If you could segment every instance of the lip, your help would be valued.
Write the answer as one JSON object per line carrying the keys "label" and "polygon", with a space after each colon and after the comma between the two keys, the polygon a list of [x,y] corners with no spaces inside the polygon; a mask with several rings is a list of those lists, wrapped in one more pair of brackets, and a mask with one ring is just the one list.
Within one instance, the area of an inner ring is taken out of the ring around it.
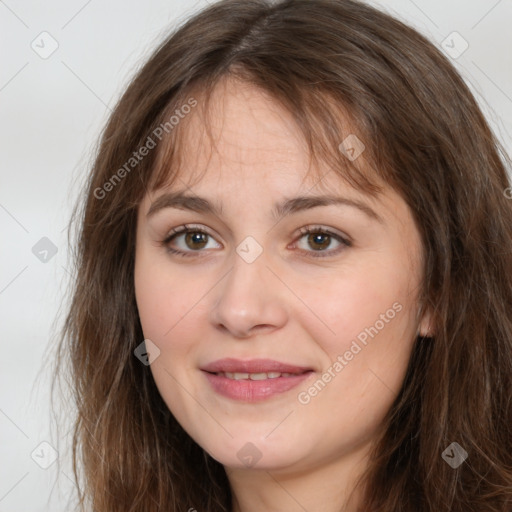
{"label": "lip", "polygon": [[[245,361],[229,358],[216,361],[201,368],[207,380],[215,392],[225,397],[235,400],[249,403],[262,401],[286,392],[294,388],[314,374],[313,369],[289,364],[267,359],[256,359]],[[258,380],[234,380],[222,375],[215,375],[220,372],[239,373],[266,373],[270,372],[291,373],[296,375]]]}
{"label": "lip", "polygon": [[225,372],[236,373],[262,373],[275,372],[301,374],[308,371],[314,370],[309,367],[303,367],[268,359],[262,359],[240,360],[232,358],[225,358],[213,362],[201,368],[204,372],[215,373]]}

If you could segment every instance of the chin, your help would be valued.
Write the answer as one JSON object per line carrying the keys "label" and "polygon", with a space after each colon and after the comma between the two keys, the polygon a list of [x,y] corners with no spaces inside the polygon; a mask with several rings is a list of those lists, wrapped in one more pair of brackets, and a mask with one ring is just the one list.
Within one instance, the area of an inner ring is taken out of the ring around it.
{"label": "chin", "polygon": [[298,462],[298,454],[296,448],[287,444],[285,448],[278,449],[266,440],[259,441],[256,439],[251,440],[246,436],[243,441],[240,437],[236,439],[231,439],[219,449],[220,443],[211,447],[203,446],[210,456],[227,468],[238,469],[248,469],[277,470],[292,466]]}

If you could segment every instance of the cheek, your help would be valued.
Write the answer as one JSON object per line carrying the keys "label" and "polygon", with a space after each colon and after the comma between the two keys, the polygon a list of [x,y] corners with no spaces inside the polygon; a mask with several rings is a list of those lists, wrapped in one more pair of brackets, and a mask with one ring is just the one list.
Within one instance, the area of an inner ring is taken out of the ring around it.
{"label": "cheek", "polygon": [[185,280],[177,271],[170,272],[170,267],[164,258],[151,258],[143,249],[137,255],[134,274],[136,299],[140,320],[145,337],[155,340],[159,345],[172,337],[172,333],[177,330],[192,311],[201,298],[205,293],[206,286],[196,279]]}
{"label": "cheek", "polygon": [[334,273],[315,279],[315,286],[311,287],[311,280],[306,277],[295,284],[294,289],[298,297],[302,298],[307,308],[301,307],[302,314],[297,316],[315,339],[322,344],[324,349],[332,359],[349,349],[352,341],[358,339],[362,342],[378,333],[379,339],[392,338],[399,332],[403,332],[411,320],[408,309],[412,309],[410,287],[414,276],[400,272],[388,262],[381,260],[379,265],[373,266],[361,260],[359,267],[355,264],[350,266],[350,271],[340,271],[336,277]]}
{"label": "cheek", "polygon": [[161,338],[166,331],[172,327],[178,301],[172,304],[173,294],[168,293],[169,284],[163,279],[161,274],[156,267],[150,267],[143,262],[136,264],[135,273],[135,288],[136,300],[140,319],[145,338],[148,338],[155,341]]}
{"label": "cheek", "polygon": [[164,262],[160,258],[148,257],[139,253],[134,272],[136,300],[144,338],[152,341],[160,350],[159,356],[152,362],[150,369],[158,389],[169,409],[180,416],[190,406],[182,394],[180,382],[193,392],[193,387],[188,380],[188,373],[190,369],[190,351],[194,349],[190,341],[192,321],[200,306],[197,297],[205,294],[205,290],[193,280],[190,286],[175,272],[170,275]]}
{"label": "cheek", "polygon": [[354,264],[351,271],[336,279],[326,279],[306,295],[305,283],[301,289],[306,303],[314,305],[314,314],[302,315],[302,328],[310,334],[323,351],[323,372],[317,385],[303,388],[299,402],[307,406],[313,416],[323,414],[324,408],[329,406],[334,417],[339,421],[348,415],[361,426],[366,423],[370,431],[381,420],[401,387],[407,367],[415,336],[414,295],[415,275],[402,273],[395,263],[381,259],[379,266],[363,265],[359,272]]}

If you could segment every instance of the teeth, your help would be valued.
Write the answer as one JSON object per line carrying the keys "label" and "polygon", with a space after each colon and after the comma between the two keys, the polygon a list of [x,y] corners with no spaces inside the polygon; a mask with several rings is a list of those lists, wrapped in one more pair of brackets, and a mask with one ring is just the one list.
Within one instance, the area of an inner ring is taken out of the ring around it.
{"label": "teeth", "polygon": [[252,380],[264,380],[268,378],[268,377],[267,373],[253,373],[255,374],[250,374],[249,378]]}
{"label": "teeth", "polygon": [[257,380],[274,379],[280,377],[290,377],[296,374],[289,373],[273,372],[264,373],[266,372],[258,373],[245,373],[219,372],[217,375],[225,377],[230,379],[237,380]]}
{"label": "teeth", "polygon": [[249,373],[232,373],[226,372],[225,375],[228,378],[236,380],[248,379],[249,377]]}

